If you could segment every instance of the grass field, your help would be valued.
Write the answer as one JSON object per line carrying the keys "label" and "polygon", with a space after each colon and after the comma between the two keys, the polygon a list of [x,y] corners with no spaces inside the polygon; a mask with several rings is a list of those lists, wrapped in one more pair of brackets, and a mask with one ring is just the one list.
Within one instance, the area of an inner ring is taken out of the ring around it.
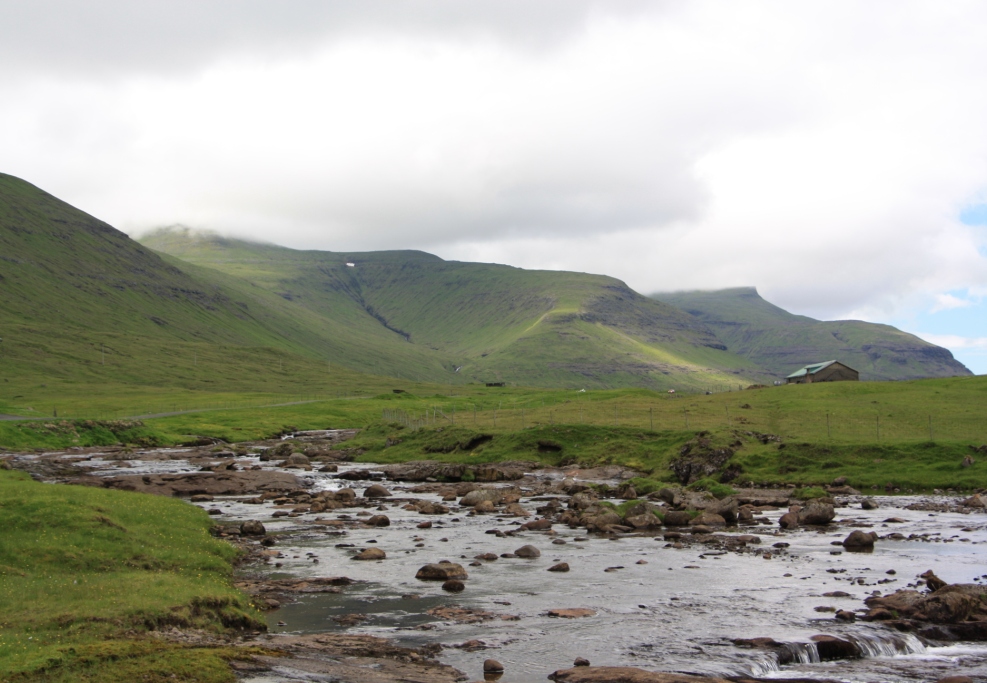
{"label": "grass field", "polygon": [[[458,430],[497,435],[483,452],[483,460],[537,457],[551,463],[554,456],[537,451],[538,439],[563,439],[565,456],[588,462],[614,462],[642,468],[661,478],[678,447],[700,430],[710,431],[721,443],[744,442],[735,459],[755,483],[822,484],[852,471],[855,484],[872,486],[895,482],[902,488],[920,489],[987,486],[982,463],[966,469],[959,465],[972,446],[987,444],[987,376],[903,382],[840,383],[770,387],[705,394],[667,394],[638,389],[585,391],[421,385],[377,378],[358,386],[364,393],[341,391],[336,395],[206,395],[197,398],[218,400],[218,408],[140,420],[140,425],[112,420],[93,423],[51,419],[0,423],[0,446],[8,448],[58,447],[125,442],[147,445],[180,443],[194,436],[213,436],[232,442],[259,439],[297,429],[369,428],[357,443],[368,450],[364,460],[391,461],[437,456],[426,449],[428,435]],[[779,436],[785,445],[759,443],[761,433]],[[135,404],[151,407],[153,394],[133,397]],[[387,437],[402,439],[401,447],[384,449]],[[478,457],[454,450],[452,458]]]}
{"label": "grass field", "polygon": [[262,622],[246,597],[231,586],[233,547],[209,536],[210,520],[203,510],[176,499],[75,486],[53,486],[35,482],[22,472],[0,471],[0,521],[4,530],[0,553],[0,668],[7,681],[233,681],[226,659],[236,656],[232,651],[184,647],[144,636],[150,630],[174,625],[220,631],[232,628],[263,629]]}

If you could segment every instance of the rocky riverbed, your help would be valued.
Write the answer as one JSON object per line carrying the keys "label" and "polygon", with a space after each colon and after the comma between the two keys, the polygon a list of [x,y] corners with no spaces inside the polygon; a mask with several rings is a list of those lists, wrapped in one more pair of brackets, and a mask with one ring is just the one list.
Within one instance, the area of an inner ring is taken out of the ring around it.
{"label": "rocky riverbed", "polygon": [[[215,516],[218,533],[246,549],[238,583],[266,610],[271,632],[243,638],[290,654],[237,665],[249,683],[299,680],[424,681],[499,679],[505,682],[650,680],[641,669],[734,680],[935,681],[950,675],[987,681],[987,623],[980,586],[987,578],[987,517],[977,501],[948,496],[868,497],[845,487],[833,487],[832,500],[799,507],[787,491],[745,490],[725,502],[671,488],[622,506],[637,493],[623,483],[632,474],[619,468],[544,470],[522,462],[472,468],[424,463],[386,467],[348,462],[346,449],[327,450],[346,434],[301,434],[291,449],[276,441],[230,448],[223,444],[143,451],[111,449],[8,456],[8,463],[42,478],[186,497]],[[505,671],[483,670],[492,659]],[[464,477],[475,481],[429,481]]]}

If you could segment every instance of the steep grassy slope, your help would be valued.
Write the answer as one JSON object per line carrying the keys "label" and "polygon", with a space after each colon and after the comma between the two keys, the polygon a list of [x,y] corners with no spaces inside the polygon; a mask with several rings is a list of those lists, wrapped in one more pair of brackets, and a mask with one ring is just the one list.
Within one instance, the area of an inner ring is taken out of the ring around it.
{"label": "steep grassy slope", "polygon": [[[292,393],[323,391],[330,387],[326,362],[333,345],[348,339],[349,348],[367,347],[367,337],[327,334],[317,328],[320,318],[257,287],[255,292],[225,287],[221,277],[206,282],[169,263],[115,229],[17,178],[0,174],[0,339],[0,411],[23,412],[43,400],[49,415],[61,395],[123,393],[138,385],[186,391],[226,391]],[[333,380],[360,380],[340,366],[334,371]]]}
{"label": "steep grassy slope", "polygon": [[952,357],[950,352],[890,326],[858,321],[820,321],[790,313],[762,299],[754,288],[737,288],[725,290],[660,293],[651,296],[683,309],[707,325],[729,350],[757,364],[768,374],[779,379],[809,363],[836,359],[859,371],[861,380],[895,380],[970,375],[970,371]]}
{"label": "steep grassy slope", "polygon": [[[704,325],[675,308],[641,296],[619,281],[605,276],[551,271],[528,271],[502,265],[448,262],[421,252],[340,253],[292,250],[173,228],[152,233],[141,240],[147,246],[188,262],[235,276],[323,317],[327,325],[363,331],[387,342],[386,362],[407,363],[407,367],[386,368],[391,375],[425,379],[412,373],[424,367],[420,358],[441,358],[445,371],[427,376],[436,381],[503,381],[535,386],[610,387],[634,385],[654,388],[724,386],[746,381],[760,374],[755,366],[727,352]],[[375,370],[350,354],[345,361],[360,369]],[[204,269],[196,275],[209,277]]]}

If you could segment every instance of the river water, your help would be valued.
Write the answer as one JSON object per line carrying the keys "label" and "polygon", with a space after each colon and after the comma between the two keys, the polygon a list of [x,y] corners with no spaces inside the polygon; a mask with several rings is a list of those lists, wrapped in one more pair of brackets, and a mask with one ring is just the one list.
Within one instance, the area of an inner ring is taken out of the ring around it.
{"label": "river water", "polygon": [[[583,656],[594,664],[707,674],[823,678],[852,682],[934,681],[949,674],[987,680],[987,643],[929,645],[876,624],[842,622],[816,607],[857,610],[874,591],[889,593],[915,582],[917,575],[929,569],[951,584],[987,580],[987,515],[912,511],[905,509],[916,497],[874,497],[881,508],[864,512],[855,501],[837,510],[838,525],[826,531],[779,532],[777,524],[742,528],[734,533],[758,534],[763,542],[741,553],[705,549],[701,544],[670,548],[660,533],[623,536],[616,540],[555,524],[555,536],[542,532],[520,532],[513,538],[485,533],[490,529],[511,530],[523,520],[486,515],[469,516],[453,502],[447,515],[422,515],[383,499],[391,525],[383,528],[351,526],[339,531],[312,524],[314,518],[359,520],[353,508],[272,520],[273,507],[219,499],[203,506],[222,510],[218,522],[261,519],[270,532],[293,531],[279,542],[281,568],[271,567],[271,579],[344,575],[358,581],[338,594],[309,595],[267,614],[272,632],[301,634],[336,630],[385,636],[409,647],[439,642],[445,646],[440,659],[479,680],[484,659],[492,657],[506,665],[502,683],[534,683]],[[415,580],[418,567],[442,560],[458,561],[470,572],[464,593],[443,593],[440,583]],[[809,638],[820,633],[856,640],[870,656],[856,661],[819,662]],[[98,457],[86,464],[98,474],[136,474],[196,470],[183,460],[142,461],[137,454],[124,472]],[[850,532],[849,523],[868,525],[881,536],[901,533],[907,540],[878,540],[873,554],[846,553],[836,544]],[[793,643],[797,663],[779,667],[774,654],[735,647],[733,639],[757,637]],[[471,624],[456,623],[426,614],[431,608],[453,605],[507,617]],[[339,481],[328,474],[308,473],[303,476],[314,489],[355,488],[359,494],[370,482]],[[508,554],[526,543],[541,549],[536,559],[503,558],[468,567],[478,553]],[[388,554],[383,562],[352,561],[352,554],[364,547],[379,547]],[[409,493],[410,486],[384,481],[396,498],[439,500],[435,495]],[[555,608],[589,608],[594,615],[568,620],[545,615]],[[333,619],[355,613],[367,618],[353,627]],[[472,650],[453,647],[471,640],[481,640],[487,649]],[[297,679],[267,675],[247,680],[257,683]],[[547,499],[522,499],[521,504],[532,512]],[[568,562],[568,574],[545,571],[556,562]],[[824,597],[834,591],[845,591],[850,597]],[[416,528],[422,520],[434,523],[431,529]],[[765,514],[775,523],[782,511]],[[778,541],[790,544],[785,550],[772,547]],[[373,466],[340,465],[340,470]]]}

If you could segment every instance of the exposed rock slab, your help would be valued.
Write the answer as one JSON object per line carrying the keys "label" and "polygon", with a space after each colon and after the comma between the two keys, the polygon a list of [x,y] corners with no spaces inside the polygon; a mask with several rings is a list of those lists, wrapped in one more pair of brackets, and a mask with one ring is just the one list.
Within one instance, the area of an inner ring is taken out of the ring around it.
{"label": "exposed rock slab", "polygon": [[297,489],[302,486],[301,480],[293,474],[279,471],[261,470],[231,471],[226,470],[219,472],[200,472],[180,474],[130,475],[103,478],[87,477],[68,482],[100,486],[107,488],[170,496],[189,497],[193,495],[240,495],[270,491],[285,491]]}
{"label": "exposed rock slab", "polygon": [[385,639],[365,635],[318,634],[305,636],[269,636],[262,641],[264,646],[291,654],[290,658],[259,656],[253,658],[256,663],[288,676],[294,673],[299,680],[309,680],[304,674],[317,675],[321,679],[345,681],[349,683],[453,683],[467,678],[462,672],[433,660],[436,649],[427,648],[413,649],[400,647]]}

